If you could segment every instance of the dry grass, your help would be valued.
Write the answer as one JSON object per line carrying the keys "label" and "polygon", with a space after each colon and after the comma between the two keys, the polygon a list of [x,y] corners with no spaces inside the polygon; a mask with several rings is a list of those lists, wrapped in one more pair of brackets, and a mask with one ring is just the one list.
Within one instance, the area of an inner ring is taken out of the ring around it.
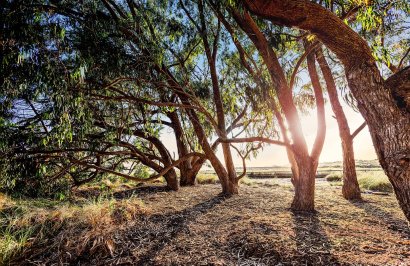
{"label": "dry grass", "polygon": [[[215,174],[203,173],[201,173],[197,175],[197,183],[200,184],[216,184],[220,183],[219,179],[218,178]],[[240,179],[239,183],[243,185],[251,186],[256,184],[254,180],[251,179],[246,176],[244,176],[244,177]]]}
{"label": "dry grass", "polygon": [[391,184],[386,175],[382,171],[378,171],[376,172],[364,172],[359,174],[358,179],[359,184],[361,188],[374,191],[389,192],[393,192],[393,189]]}
{"label": "dry grass", "polygon": [[219,181],[218,177],[214,174],[203,173],[199,173],[196,179],[198,184],[215,184],[219,183]]}
{"label": "dry grass", "polygon": [[[250,186],[241,186],[239,195],[228,198],[220,197],[220,184],[212,184],[181,188],[179,192],[170,192],[161,187],[142,187],[128,191],[114,193],[114,198],[83,204],[77,207],[68,205],[45,208],[45,217],[39,210],[40,221],[51,221],[49,232],[30,240],[11,262],[22,265],[23,259],[39,264],[114,265],[316,265],[407,265],[410,258],[410,230],[393,196],[363,195],[365,201],[353,203],[342,199],[340,188],[329,186],[329,182],[323,181],[317,182],[315,214],[292,213],[289,208],[294,189],[285,182],[267,186],[267,180],[253,180],[254,184]],[[58,229],[51,229],[53,224],[62,224]],[[146,204],[141,208],[140,199]],[[136,204],[136,209],[127,209]]]}
{"label": "dry grass", "polygon": [[1,206],[0,213],[1,222],[0,253],[0,265],[7,264],[10,258],[14,258],[16,264],[21,264],[21,260],[28,261],[39,254],[49,254],[47,260],[66,261],[86,254],[103,253],[113,254],[116,248],[112,235],[115,231],[120,230],[129,222],[135,220],[136,216],[147,212],[141,200],[134,197],[122,200],[100,198],[95,201],[86,201],[76,205],[54,202],[47,200],[20,200],[14,201],[8,198],[7,205]]}
{"label": "dry grass", "polygon": [[333,182],[342,181],[343,177],[343,174],[340,172],[334,172],[329,174],[325,177],[325,179],[330,182]]}

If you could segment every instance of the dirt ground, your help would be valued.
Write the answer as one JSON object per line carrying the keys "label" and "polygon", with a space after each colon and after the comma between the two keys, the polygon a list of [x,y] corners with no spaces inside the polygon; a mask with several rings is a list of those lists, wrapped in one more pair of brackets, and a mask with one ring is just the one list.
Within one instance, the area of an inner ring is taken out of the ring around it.
{"label": "dirt ground", "polygon": [[[332,186],[326,181],[317,182],[316,205],[317,212],[313,214],[293,213],[289,209],[293,194],[292,187],[285,182],[278,184],[264,181],[260,181],[250,186],[242,186],[239,195],[229,198],[219,196],[220,188],[218,184],[183,188],[178,192],[168,192],[159,187],[143,187],[114,194],[117,199],[126,198],[133,194],[141,198],[150,212],[141,216],[125,228],[119,229],[113,236],[115,247],[113,254],[107,253],[84,254],[66,261],[54,261],[55,264],[88,265],[410,265],[410,229],[393,195],[388,196],[364,194],[364,202],[348,202],[341,197],[341,188]],[[51,257],[54,250],[26,259],[24,264],[41,264],[44,258]]]}

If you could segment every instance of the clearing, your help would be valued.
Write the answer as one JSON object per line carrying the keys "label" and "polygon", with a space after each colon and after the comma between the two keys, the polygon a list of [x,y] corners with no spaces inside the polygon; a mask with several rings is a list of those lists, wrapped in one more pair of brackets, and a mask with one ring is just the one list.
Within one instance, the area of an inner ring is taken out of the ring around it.
{"label": "clearing", "polygon": [[219,197],[220,188],[218,184],[199,185],[195,187],[181,188],[180,192],[168,192],[159,187],[143,187],[114,193],[115,201],[124,201],[132,195],[142,200],[146,210],[112,232],[105,248],[95,248],[91,247],[76,254],[68,250],[64,250],[67,245],[60,236],[42,243],[33,243],[26,248],[19,257],[13,259],[13,264],[40,264],[65,263],[79,265],[280,265],[410,265],[410,232],[408,224],[400,210],[394,195],[381,195],[363,194],[364,202],[350,202],[342,199],[340,186],[332,186],[326,181],[317,181],[316,196],[316,214],[292,213],[289,209],[293,193],[290,183],[281,181],[278,185],[271,181],[259,180],[249,185],[242,185],[239,195],[229,198]]}

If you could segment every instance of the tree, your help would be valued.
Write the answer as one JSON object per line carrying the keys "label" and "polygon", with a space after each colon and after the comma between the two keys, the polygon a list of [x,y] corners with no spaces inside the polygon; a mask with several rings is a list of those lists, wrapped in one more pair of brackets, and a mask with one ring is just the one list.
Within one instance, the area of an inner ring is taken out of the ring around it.
{"label": "tree", "polygon": [[365,119],[372,137],[380,163],[392,184],[400,205],[406,217],[410,220],[410,151],[410,115],[406,101],[408,100],[406,90],[409,83],[410,68],[406,68],[385,80],[381,76],[369,47],[365,41],[342,21],[333,14],[317,4],[307,1],[249,1],[245,0],[244,4],[248,10],[256,15],[269,20],[276,24],[297,27],[309,31],[317,36],[342,62],[344,66],[347,80],[352,93],[357,101],[359,110]]}
{"label": "tree", "polygon": [[[279,118],[280,123],[286,122],[291,135],[292,143],[289,143],[288,156],[292,164],[292,170],[294,174],[292,180],[295,187],[295,193],[292,208],[296,210],[300,210],[309,211],[314,209],[314,186],[319,157],[323,146],[325,134],[324,107],[323,94],[317,77],[316,68],[310,65],[309,72],[311,76],[317,109],[318,117],[318,130],[315,142],[311,152],[309,152],[302,129],[296,105],[294,101],[292,91],[288,84],[285,73],[281,65],[275,52],[272,48],[267,39],[251,16],[246,11],[242,14],[238,11],[231,8],[230,11],[235,20],[255,46],[263,60],[263,63],[267,68],[281,111],[284,115],[284,118]],[[276,110],[276,106],[272,112],[277,113],[277,117],[282,117]],[[285,126],[282,124],[283,132],[286,137]]]}
{"label": "tree", "polygon": [[361,200],[361,194],[357,178],[355,167],[355,163],[353,145],[353,138],[367,125],[364,123],[351,134],[347,119],[339,100],[338,94],[334,78],[333,77],[332,72],[321,48],[316,51],[316,59],[318,62],[324,78],[326,85],[332,109],[335,115],[335,118],[338,124],[340,138],[342,143],[343,161],[343,180],[342,193],[345,198],[351,200]]}

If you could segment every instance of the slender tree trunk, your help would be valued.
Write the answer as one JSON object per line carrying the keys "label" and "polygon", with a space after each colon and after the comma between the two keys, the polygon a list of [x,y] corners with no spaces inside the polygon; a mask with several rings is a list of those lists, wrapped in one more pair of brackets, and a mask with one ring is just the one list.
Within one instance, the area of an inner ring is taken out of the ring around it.
{"label": "slender tree trunk", "polygon": [[[225,119],[225,114],[223,106],[221,91],[219,84],[218,75],[216,66],[216,62],[218,49],[217,41],[219,40],[220,32],[220,24],[218,24],[217,32],[214,37],[212,48],[208,38],[209,38],[207,28],[204,12],[204,8],[202,0],[198,1],[198,5],[200,20],[200,27],[201,31],[200,33],[204,44],[205,52],[209,66],[212,84],[213,96],[215,107],[219,132],[219,136],[223,138],[227,138],[226,126]],[[229,143],[222,143],[222,150],[224,158],[226,170],[228,174],[228,186],[229,194],[238,194],[238,185],[237,176],[233,161],[232,154]]]}
{"label": "slender tree trunk", "polygon": [[[213,167],[221,183],[222,189],[222,194],[229,195],[238,194],[238,187],[232,184],[232,183],[229,179],[228,173],[221,162],[217,157],[214,151],[209,144],[205,132],[202,127],[200,120],[195,111],[187,109],[186,111],[194,128],[194,130],[198,138],[200,144],[207,158]],[[187,104],[187,100],[182,97],[184,103]]]}
{"label": "slender tree trunk", "polygon": [[361,200],[361,195],[360,188],[358,183],[355,165],[355,161],[353,145],[353,138],[350,133],[350,129],[344,112],[339,100],[336,85],[330,68],[324,56],[321,48],[316,51],[316,57],[324,77],[326,84],[332,109],[335,115],[339,129],[339,133],[341,140],[343,156],[343,182],[342,193],[345,199],[352,200]]}
{"label": "slender tree trunk", "polygon": [[[352,139],[350,135],[351,134],[341,133],[343,157],[343,182],[342,193],[344,198],[350,200],[361,200],[361,193],[357,178],[354,156],[353,143]],[[346,134],[343,137],[342,134]]]}

